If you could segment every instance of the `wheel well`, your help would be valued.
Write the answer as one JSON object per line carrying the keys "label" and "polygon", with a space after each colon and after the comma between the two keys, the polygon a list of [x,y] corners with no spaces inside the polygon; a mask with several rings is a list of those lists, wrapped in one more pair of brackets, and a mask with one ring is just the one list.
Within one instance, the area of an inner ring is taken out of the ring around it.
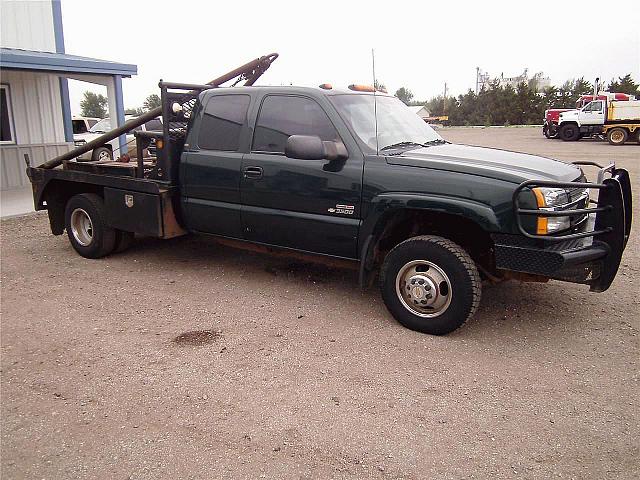
{"label": "wheel well", "polygon": [[373,255],[371,259],[375,268],[379,267],[387,253],[398,244],[407,239],[416,236],[425,234],[442,236],[458,244],[469,254],[482,271],[493,273],[494,269],[493,252],[493,242],[489,234],[475,222],[459,215],[430,211],[409,209],[394,212],[381,222],[374,232],[375,242],[373,248]]}
{"label": "wheel well", "polygon": [[104,197],[104,187],[101,186],[62,180],[52,180],[46,186],[40,198],[40,203],[46,202],[52,234],[56,235],[60,235],[64,232],[65,224],[64,214],[66,205],[69,199],[77,194],[86,193],[95,193]]}

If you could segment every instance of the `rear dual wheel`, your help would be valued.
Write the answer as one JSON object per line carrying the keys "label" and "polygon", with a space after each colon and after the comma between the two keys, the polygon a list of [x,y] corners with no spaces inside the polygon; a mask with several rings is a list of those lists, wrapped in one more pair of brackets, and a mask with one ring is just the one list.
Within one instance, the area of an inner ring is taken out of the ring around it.
{"label": "rear dual wheel", "polygon": [[612,128],[607,133],[607,141],[612,145],[623,145],[627,141],[628,137],[628,133],[626,129],[622,128]]}
{"label": "rear dual wheel", "polygon": [[99,195],[92,193],[74,195],[67,203],[65,210],[65,224],[68,237],[71,244],[78,254],[86,258],[101,258],[115,251],[123,251],[130,245],[133,239],[133,234],[112,228],[106,222],[104,200]]}

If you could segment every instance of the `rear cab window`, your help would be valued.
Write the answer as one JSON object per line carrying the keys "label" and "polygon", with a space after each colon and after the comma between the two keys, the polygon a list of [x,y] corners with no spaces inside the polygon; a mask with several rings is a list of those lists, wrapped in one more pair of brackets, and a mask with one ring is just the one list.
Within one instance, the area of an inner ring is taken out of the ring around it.
{"label": "rear cab window", "polygon": [[335,128],[325,112],[315,100],[305,97],[278,95],[268,95],[263,101],[256,124],[252,147],[252,151],[284,154],[287,139],[292,135],[305,135],[318,136],[324,141],[341,141]]}
{"label": "rear cab window", "polygon": [[234,94],[232,95],[214,95],[209,98],[204,109],[197,140],[199,148],[208,150],[227,151],[238,151],[240,144],[240,139],[243,127],[246,123],[247,113],[250,102],[250,95]]}

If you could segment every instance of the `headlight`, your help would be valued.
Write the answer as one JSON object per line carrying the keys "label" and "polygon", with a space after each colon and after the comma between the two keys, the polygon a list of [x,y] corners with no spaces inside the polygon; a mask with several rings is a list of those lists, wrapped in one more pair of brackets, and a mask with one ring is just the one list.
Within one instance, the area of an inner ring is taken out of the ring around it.
{"label": "headlight", "polygon": [[[552,188],[538,187],[532,189],[535,196],[537,205],[539,210],[556,211],[561,209],[557,208],[569,203],[569,196],[566,190],[559,188]],[[563,217],[548,217],[538,216],[537,223],[536,233],[540,235],[548,234],[568,229],[571,225],[569,216]]]}
{"label": "headlight", "polygon": [[562,205],[569,203],[569,197],[567,191],[561,188],[550,188],[538,187],[533,189],[535,195],[538,208],[552,207]]}

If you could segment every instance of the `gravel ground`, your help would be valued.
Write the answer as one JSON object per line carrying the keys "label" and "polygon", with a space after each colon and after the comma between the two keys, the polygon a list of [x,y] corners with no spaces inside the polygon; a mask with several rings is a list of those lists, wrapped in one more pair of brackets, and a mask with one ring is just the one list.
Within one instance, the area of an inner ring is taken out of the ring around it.
{"label": "gravel ground", "polygon": [[[2,478],[133,478],[531,478],[639,478],[639,447],[639,239],[636,226],[614,285],[605,294],[590,294],[587,287],[563,283],[486,285],[478,314],[463,328],[446,337],[433,337],[404,329],[389,316],[376,291],[359,292],[355,271],[235,250],[206,238],[190,237],[164,241],[143,239],[127,252],[94,262],[75,255],[65,237],[51,236],[45,214],[2,221],[1,428]],[[538,128],[442,129],[443,137],[457,142],[493,146],[551,156],[565,160],[592,159],[603,162],[614,158],[631,172],[638,208],[640,146],[613,147],[601,142],[567,143],[543,139]]]}

